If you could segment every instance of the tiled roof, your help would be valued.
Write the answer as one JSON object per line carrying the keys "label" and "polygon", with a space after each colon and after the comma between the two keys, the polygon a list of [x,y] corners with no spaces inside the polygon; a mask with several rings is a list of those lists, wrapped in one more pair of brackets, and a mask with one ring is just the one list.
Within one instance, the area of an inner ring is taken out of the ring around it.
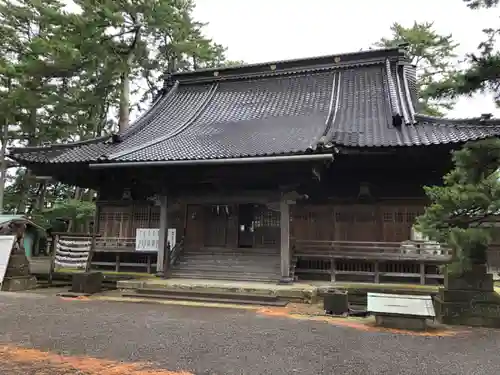
{"label": "tiled roof", "polygon": [[89,162],[119,162],[217,159],[300,154],[308,152],[321,152],[324,143],[339,147],[396,147],[456,143],[500,135],[500,121],[488,119],[455,120],[426,117],[415,113],[416,98],[415,68],[409,64],[399,49],[360,52],[351,54],[246,66],[221,70],[211,70],[173,75],[175,84],[138,120],[119,136],[120,142],[111,142],[111,138],[89,141],[77,144],[33,149],[14,149],[10,154],[19,161],[46,163]]}

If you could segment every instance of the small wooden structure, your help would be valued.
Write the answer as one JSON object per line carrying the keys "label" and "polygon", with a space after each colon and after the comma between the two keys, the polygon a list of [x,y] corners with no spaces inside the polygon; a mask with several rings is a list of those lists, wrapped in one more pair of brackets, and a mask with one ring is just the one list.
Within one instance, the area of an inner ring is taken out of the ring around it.
{"label": "small wooden structure", "polygon": [[[416,217],[424,212],[427,202],[422,186],[440,183],[451,165],[450,152],[469,140],[500,135],[499,120],[479,118],[456,120],[418,115],[415,67],[408,61],[404,50],[395,48],[231,68],[178,73],[167,77],[161,96],[144,116],[121,133],[76,143],[37,148],[19,148],[10,150],[10,157],[41,175],[50,176],[66,183],[99,190],[95,233],[84,235],[92,243],[91,268],[111,267],[118,271],[129,269],[157,272],[167,277],[291,282],[297,278],[339,280],[440,282],[439,265],[448,262],[451,254],[445,248],[436,253],[416,250],[426,244],[408,243]],[[136,232],[141,229],[158,229],[158,251],[142,252],[135,245]],[[176,229],[176,242],[168,244],[168,229]]]}

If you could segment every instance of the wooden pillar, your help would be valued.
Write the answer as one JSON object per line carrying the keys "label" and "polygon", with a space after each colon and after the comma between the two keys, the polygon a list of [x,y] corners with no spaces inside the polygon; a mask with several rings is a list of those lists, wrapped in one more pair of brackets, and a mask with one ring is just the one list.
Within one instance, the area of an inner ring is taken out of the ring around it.
{"label": "wooden pillar", "polygon": [[167,196],[160,196],[160,209],[159,232],[159,245],[157,263],[157,272],[164,274],[167,270],[164,269],[167,247],[168,218],[168,203]]}
{"label": "wooden pillar", "polygon": [[283,197],[280,202],[280,228],[281,236],[280,240],[281,256],[281,283],[290,283],[293,281],[290,277],[290,263],[291,259],[290,244],[290,209],[289,204]]}

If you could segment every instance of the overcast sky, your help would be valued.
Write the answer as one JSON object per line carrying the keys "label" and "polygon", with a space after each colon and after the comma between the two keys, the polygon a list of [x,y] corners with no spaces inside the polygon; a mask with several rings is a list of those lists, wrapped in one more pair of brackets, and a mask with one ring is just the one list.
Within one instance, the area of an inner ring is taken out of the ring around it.
{"label": "overcast sky", "polygon": [[[365,49],[382,37],[390,35],[391,23],[398,22],[406,26],[412,26],[413,22],[432,21],[439,32],[452,34],[454,38],[460,45],[458,51],[460,55],[473,51],[483,38],[482,29],[500,23],[500,11],[473,11],[467,8],[461,0],[272,0],[196,0],[197,6],[195,13],[197,20],[209,23],[205,30],[206,35],[228,48],[227,57],[232,60],[242,60],[249,63],[350,52]],[[465,117],[478,116],[482,113],[494,113],[496,117],[500,117],[500,110],[496,108],[491,97],[480,96],[460,99],[455,108],[449,115],[453,117]]]}

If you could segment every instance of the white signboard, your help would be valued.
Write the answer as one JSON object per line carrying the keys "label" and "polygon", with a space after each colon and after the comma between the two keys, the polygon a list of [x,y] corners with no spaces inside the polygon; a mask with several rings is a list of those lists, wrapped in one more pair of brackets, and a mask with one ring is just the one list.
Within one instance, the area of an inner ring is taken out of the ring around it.
{"label": "white signboard", "polygon": [[[136,251],[159,251],[159,228],[138,228],[136,231]],[[167,240],[171,247],[175,246],[176,242],[176,229],[169,227],[167,235]]]}
{"label": "white signboard", "polygon": [[2,284],[4,279],[9,261],[11,256],[12,246],[14,242],[15,236],[0,236],[0,285]]}
{"label": "white signboard", "polygon": [[155,228],[137,228],[136,231],[136,248],[135,246],[136,251],[158,251],[159,247],[159,229]]}
{"label": "white signboard", "polygon": [[368,293],[368,302],[367,311],[376,314],[392,314],[416,316],[429,317],[435,317],[434,307],[432,301],[432,297],[429,295],[402,295],[378,293]]}

